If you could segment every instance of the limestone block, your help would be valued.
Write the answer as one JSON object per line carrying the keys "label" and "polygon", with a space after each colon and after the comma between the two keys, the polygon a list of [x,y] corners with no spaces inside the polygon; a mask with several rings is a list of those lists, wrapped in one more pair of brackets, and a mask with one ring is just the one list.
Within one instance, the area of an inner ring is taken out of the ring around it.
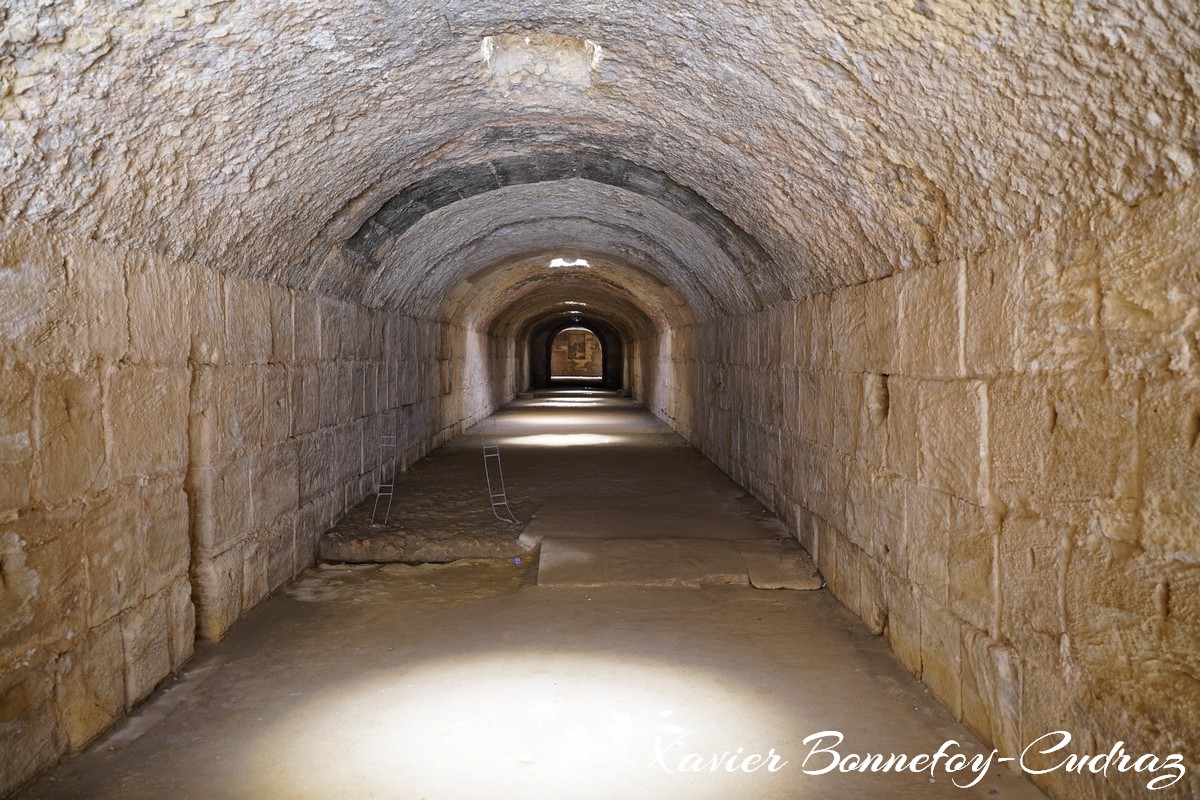
{"label": "limestone block", "polygon": [[216,641],[223,637],[240,615],[242,608],[242,593],[243,559],[240,545],[236,545],[221,553],[208,558],[194,558],[192,564],[193,585],[196,601],[195,616],[197,636],[203,640]]}
{"label": "limestone block", "polygon": [[127,359],[133,363],[162,366],[179,365],[186,362],[192,346],[186,282],[180,281],[177,272],[152,256],[131,254],[126,260],[125,280],[128,302],[129,346]]}
{"label": "limestone block", "polygon": [[376,336],[377,331],[376,322],[377,312],[361,306],[356,306],[355,326],[353,330],[352,341],[353,348],[347,357],[359,361],[365,361],[377,357],[378,347]]}
{"label": "limestone block", "polygon": [[1017,753],[1029,742],[1021,741],[1022,659],[1013,648],[997,642],[981,632],[969,626],[962,626],[963,637],[961,651],[963,704],[962,720],[986,741],[990,742],[1003,753]]}
{"label": "limestone block", "polygon": [[[776,379],[777,407],[773,413],[770,422],[777,425],[789,435],[795,434],[798,429],[800,404],[799,397],[799,377],[797,371],[790,367],[779,369],[775,374]],[[687,397],[689,406],[695,399],[689,393]]]}
{"label": "limestone block", "polygon": [[829,366],[844,372],[893,372],[896,334],[896,309],[894,296],[889,306],[883,301],[874,281],[836,290],[829,298],[830,359],[824,360]]}
{"label": "limestone block", "polygon": [[5,659],[19,654],[27,658],[30,651],[63,649],[71,639],[87,627],[87,576],[83,564],[83,543],[75,527],[79,509],[69,508],[55,511],[35,511],[13,522],[0,524],[0,562],[3,568],[3,579],[0,583],[0,669]]}
{"label": "limestone block", "polygon": [[908,575],[908,551],[906,535],[905,506],[906,483],[901,479],[886,474],[876,473],[872,478],[873,515],[872,520],[872,546],[870,550],[882,565],[902,576]]}
{"label": "limestone block", "polygon": [[961,301],[959,295],[959,280],[963,265],[961,261],[948,261],[931,267],[905,272],[895,278],[899,291],[898,353],[896,359],[898,371],[908,376],[946,378],[958,375],[959,368]]}
{"label": "limestone block", "polygon": [[820,447],[805,440],[797,440],[795,447],[786,460],[790,466],[792,481],[787,487],[788,494],[809,511],[814,513],[817,504],[816,493],[820,486],[820,470],[825,451]]}
{"label": "limestone block", "polygon": [[295,548],[297,564],[297,570],[308,566],[314,561],[318,542],[323,534],[334,525],[331,508],[331,500],[329,495],[322,495],[301,506],[298,514],[295,535]]}
{"label": "limestone block", "polygon": [[792,506],[799,500],[796,492],[798,479],[796,452],[801,441],[794,433],[782,433],[780,439],[781,455],[780,453],[778,478],[782,500],[779,508],[784,519],[789,525],[789,529],[794,530],[792,514]]}
{"label": "limestone block", "polygon": [[237,278],[227,277],[224,284],[226,341],[226,360],[236,364],[261,364],[269,361],[273,351],[270,293],[265,285]]}
{"label": "limestone block", "polygon": [[376,374],[376,391],[375,410],[380,413],[386,413],[394,410],[390,403],[392,378],[391,371],[395,363],[387,359],[381,359],[378,363]]}
{"label": "limestone block", "polygon": [[336,424],[342,424],[350,422],[358,418],[358,412],[362,406],[362,396],[363,388],[361,384],[355,385],[355,363],[346,361],[338,363],[335,399],[337,408],[336,413]]}
{"label": "limestone block", "polygon": [[[360,419],[352,423],[338,426],[335,430],[334,454],[336,459],[338,483],[352,482],[365,473],[363,452],[365,443],[364,421]],[[377,441],[373,441],[370,446],[377,447]]]}
{"label": "limestone block", "polygon": [[253,494],[251,526],[256,529],[269,525],[283,515],[296,510],[299,504],[299,448],[295,440],[260,452],[253,456],[251,482]]}
{"label": "limestone block", "polygon": [[907,576],[911,582],[940,605],[947,605],[949,601],[949,535],[954,526],[953,498],[945,493],[916,484],[907,484],[905,498],[906,518],[905,535],[909,569]]}
{"label": "limestone block", "polygon": [[216,434],[216,455],[223,458],[251,452],[258,448],[263,438],[264,399],[263,384],[264,370],[257,366],[232,366],[219,369],[214,379],[218,388],[214,430]]}
{"label": "limestone block", "polygon": [[264,530],[262,539],[267,553],[267,584],[270,592],[289,581],[297,572],[296,544],[296,533],[298,512],[294,511],[279,518]]}
{"label": "limestone block", "polygon": [[1097,240],[1091,232],[1064,229],[1043,231],[1024,241],[1021,250],[1022,299],[1021,328],[1018,335],[1019,362],[1035,372],[1102,368],[1103,354],[1095,321],[1099,316],[1100,288],[1098,272],[1099,257]]}
{"label": "limestone block", "polygon": [[888,408],[887,421],[887,441],[886,464],[891,471],[911,481],[918,480],[921,446],[918,437],[918,394],[920,382],[892,374],[887,381]]}
{"label": "limestone block", "polygon": [[195,609],[192,599],[192,589],[189,577],[185,575],[176,580],[169,588],[167,609],[168,641],[171,670],[177,670],[193,655],[196,636],[196,626]]}
{"label": "limestone block", "polygon": [[1200,778],[1195,768],[1200,761],[1200,744],[1195,737],[1195,727],[1181,729],[1165,727],[1159,720],[1142,716],[1127,707],[1114,704],[1088,705],[1085,698],[1079,716],[1082,723],[1087,726],[1091,735],[1101,742],[1116,739],[1125,742],[1125,752],[1142,753],[1179,753],[1188,771],[1181,780],[1169,787],[1152,790],[1147,788],[1150,773],[1123,772],[1110,769],[1109,776],[1101,780],[1092,780],[1091,795],[1103,800],[1115,796],[1134,798],[1151,797],[1164,797],[1173,800],[1192,800],[1199,796]]}
{"label": "limestone block", "polygon": [[352,361],[358,358],[361,339],[369,335],[369,331],[363,332],[361,326],[361,319],[366,311],[360,306],[353,303],[340,303],[341,310],[340,331],[340,346],[336,358],[345,361]]}
{"label": "limestone block", "polygon": [[860,417],[862,413],[862,403],[863,381],[861,375],[842,372],[830,373],[827,388],[831,393],[829,399],[833,405],[832,413],[833,423],[833,447],[848,455],[855,455],[858,449],[858,437]]}
{"label": "limestone block", "polygon": [[182,368],[155,368],[127,365],[112,371],[109,375],[107,408],[117,476],[128,477],[183,469],[186,461],[190,379],[188,371]]}
{"label": "limestone block", "polygon": [[834,581],[839,579],[838,574],[837,551],[839,534],[828,522],[819,517],[814,517],[815,543],[815,549],[811,554],[821,574],[829,585],[833,585]]}
{"label": "limestone block", "polygon": [[[1024,745],[1033,742],[1049,732],[1066,730],[1082,738],[1089,727],[1079,718],[1074,692],[1063,677],[1061,664],[1055,652],[1051,658],[1032,658],[1024,653],[1021,685],[1020,740]],[[1042,774],[1040,785],[1058,796],[1091,800],[1100,800],[1104,796],[1097,791],[1097,784],[1091,775],[1083,776],[1060,769]],[[1024,762],[1033,769],[1048,769],[1062,762],[1063,757],[1061,752],[1043,756],[1031,751]]]}
{"label": "limestone block", "polygon": [[1020,376],[1015,378],[995,380],[987,388],[990,425],[988,441],[990,458],[992,491],[1008,505],[1019,507],[1037,506],[1047,484],[1051,458],[1051,439],[1055,425],[1055,412],[1047,379],[1037,376]]}
{"label": "limestone block", "polygon": [[359,412],[360,416],[372,416],[380,412],[379,399],[379,383],[378,379],[379,365],[376,361],[359,365],[361,372],[361,380],[363,387],[363,406]]}
{"label": "limestone block", "polygon": [[272,284],[265,287],[270,308],[271,336],[272,345],[270,361],[277,364],[287,364],[295,359],[295,328],[293,314],[293,292],[288,288]]}
{"label": "limestone block", "polygon": [[362,359],[379,362],[383,358],[385,351],[385,327],[391,314],[377,309],[369,309],[370,325],[370,332],[364,339],[363,344],[365,348]]}
{"label": "limestone block", "polygon": [[863,569],[863,553],[841,531],[835,529],[832,541],[836,566],[832,576],[825,575],[828,588],[844,606],[857,616],[862,616],[862,601],[860,575]]}
{"label": "limestone block", "polygon": [[217,399],[219,394],[218,370],[213,365],[193,362],[192,367],[192,375],[189,402],[188,429],[187,433],[188,447],[187,457],[189,469],[212,466],[217,459],[216,449],[218,438],[216,426],[220,424]]}
{"label": "limestone block", "polygon": [[108,466],[105,450],[102,407],[99,374],[93,369],[82,372],[48,370],[43,376],[39,392],[40,458],[39,497],[46,502],[62,501],[107,485],[109,481]]}
{"label": "limestone block", "polygon": [[1099,279],[1101,284],[1100,323],[1111,369],[1123,372],[1164,371],[1196,373],[1200,360],[1197,345],[1200,321],[1194,309],[1200,308],[1200,270],[1192,237],[1171,235],[1170,232],[1193,229],[1200,204],[1195,191],[1179,193],[1143,204],[1132,213],[1117,216],[1096,239],[1101,246]]}
{"label": "limestone block", "polygon": [[225,316],[225,277],[222,273],[200,266],[188,269],[184,276],[188,294],[186,304],[190,313],[191,329],[191,361],[196,364],[217,365],[225,362],[226,331]]}
{"label": "limestone block", "polygon": [[70,286],[68,266],[58,243],[51,237],[36,237],[27,229],[22,227],[6,231],[0,241],[0,351],[7,355],[15,354],[32,362],[70,361],[87,351],[88,335],[87,321],[78,308]]}
{"label": "limestone block", "polygon": [[405,372],[401,379],[401,404],[410,404],[422,407],[429,396],[436,393],[433,388],[434,381],[430,378],[431,367],[425,362],[417,362],[407,359],[404,364]]}
{"label": "limestone block", "polygon": [[271,588],[268,581],[268,567],[269,555],[267,543],[263,541],[265,531],[256,531],[246,541],[241,549],[243,559],[241,589],[241,605],[242,613],[246,612],[267,596]]}
{"label": "limestone block", "polygon": [[187,497],[178,479],[155,480],[142,489],[139,523],[142,527],[141,536],[145,549],[140,557],[145,563],[145,594],[157,593],[186,573],[190,556],[189,513]]}
{"label": "limestone block", "polygon": [[887,627],[887,609],[882,572],[864,551],[860,560],[859,583],[860,606],[859,615],[870,632],[876,635],[882,634]]}
{"label": "limestone block", "polygon": [[89,631],[76,648],[58,658],[54,698],[59,711],[62,731],[71,752],[78,752],[120,717],[126,711],[126,697],[124,679],[125,659],[119,618],[114,618]]}
{"label": "limestone block", "polygon": [[[1155,659],[1153,652],[1142,654],[1141,671],[1154,688],[1147,700],[1139,704],[1144,714],[1156,723],[1157,728],[1171,730],[1190,745],[1189,752],[1193,764],[1200,764],[1200,702],[1193,681],[1189,691],[1186,676],[1196,676],[1200,667],[1200,652],[1195,645],[1200,639],[1200,566],[1193,564],[1170,563],[1161,565],[1154,591],[1154,596],[1161,628],[1161,658]],[[1166,690],[1160,695],[1158,689]]]}
{"label": "limestone block", "polygon": [[348,304],[326,296],[319,296],[317,300],[319,319],[320,348],[320,359],[327,361],[335,361],[342,357],[343,349],[343,340],[351,338],[348,315],[353,307]]}
{"label": "limestone block", "polygon": [[292,435],[292,396],[288,368],[274,363],[263,370],[263,389],[262,442],[264,446],[270,446],[284,442]]}
{"label": "limestone block", "polygon": [[1020,246],[1017,241],[967,259],[965,265],[964,362],[968,375],[1008,376],[1018,368],[1018,331],[1022,329],[1023,283],[1020,268]]}
{"label": "limestone block", "polygon": [[815,532],[815,517],[805,508],[801,505],[792,502],[788,517],[788,526],[794,533],[801,546],[810,554],[814,548]]}
{"label": "limestone block", "polygon": [[962,718],[962,691],[961,660],[962,622],[946,608],[932,599],[918,595],[921,615],[921,650],[922,680],[946,707],[957,720]]}
{"label": "limestone block", "polygon": [[139,517],[141,505],[137,490],[127,486],[119,486],[89,506],[81,518],[76,535],[82,540],[86,562],[88,592],[89,624],[95,626],[134,606],[143,598],[147,565],[145,531]]}
{"label": "limestone block", "polygon": [[894,572],[885,570],[882,575],[883,590],[887,611],[887,618],[884,634],[893,652],[902,665],[917,677],[921,676],[922,669],[921,654],[921,620],[920,609],[913,591],[913,587],[906,579]]}
{"label": "limestone block", "polygon": [[955,498],[952,502],[952,528],[948,531],[949,609],[960,618],[980,630],[990,630],[996,609],[993,584],[994,550],[999,532],[990,526],[983,509]]}
{"label": "limestone block", "polygon": [[769,424],[777,424],[782,421],[785,409],[789,410],[795,406],[784,406],[785,391],[784,387],[786,378],[789,377],[784,369],[779,367],[769,367],[766,376],[769,382],[762,410],[763,415],[762,422]]}
{"label": "limestone block", "polygon": [[319,425],[320,413],[320,370],[315,365],[289,368],[289,375],[292,415],[291,436],[298,436],[315,431]]}
{"label": "limestone block", "polygon": [[1054,406],[1051,417],[1047,480],[1040,485],[1046,499],[1061,503],[1099,498],[1135,498],[1140,491],[1138,469],[1139,454],[1135,426],[1140,388],[1138,382],[1111,375],[1107,381],[1098,375],[1082,374],[1050,385],[1050,401]]}
{"label": "limestone block", "polygon": [[342,406],[345,401],[342,395],[344,388],[340,384],[342,371],[340,363],[335,361],[325,361],[319,367],[319,391],[318,422],[319,428],[328,428],[338,424]]}
{"label": "limestone block", "polygon": [[383,430],[382,417],[377,415],[369,418],[364,418],[359,424],[362,430],[362,455],[361,474],[374,474],[380,464],[381,452],[379,445],[379,433]]}
{"label": "limestone block", "polygon": [[251,527],[253,497],[252,484],[253,456],[248,455],[235,459],[231,459],[212,469],[212,490],[211,505],[213,520],[212,526],[204,526],[207,538],[197,538],[197,552],[205,555],[213,554],[223,551],[233,542],[243,537]]}
{"label": "limestone block", "polygon": [[306,503],[331,491],[338,482],[338,457],[335,432],[327,427],[298,438],[299,450],[299,490],[301,503]]}
{"label": "limestone block", "polygon": [[296,292],[293,296],[293,344],[295,361],[302,363],[314,363],[321,358],[321,324],[316,297],[310,293]]}
{"label": "limestone block", "polygon": [[7,795],[31,775],[51,765],[64,749],[66,745],[60,732],[51,699],[53,695],[53,678],[45,669],[35,670],[16,665],[0,669],[0,738],[5,744],[0,750],[0,794]]}
{"label": "limestone block", "polygon": [[1179,377],[1173,380],[1152,379],[1147,382],[1139,405],[1137,429],[1138,448],[1142,459],[1140,474],[1143,496],[1140,506],[1142,545],[1151,553],[1165,559],[1175,559],[1190,563],[1200,562],[1200,471],[1200,379]]}
{"label": "limestone block", "polygon": [[1073,539],[1073,531],[1065,526],[1027,512],[1012,511],[1003,519],[998,544],[1000,588],[1001,630],[1003,637],[1013,642],[1026,658],[1038,647],[1054,646],[1065,629],[1059,595],[1065,561]]}
{"label": "limestone block", "polygon": [[859,548],[873,554],[874,513],[875,497],[873,489],[873,472],[860,461],[852,460],[848,462],[847,477],[847,487],[844,516],[847,538]]}
{"label": "limestone block", "polygon": [[1155,716],[1161,726],[1173,731],[1199,733],[1200,699],[1193,676],[1200,667],[1200,656],[1193,637],[1200,629],[1194,614],[1200,607],[1196,593],[1200,586],[1200,568],[1175,565],[1170,569],[1143,556],[1130,556],[1122,547],[1100,537],[1090,537],[1073,551],[1067,573],[1065,592],[1066,630],[1070,659],[1091,691],[1111,703]]}
{"label": "limestone block", "polygon": [[[90,241],[72,240],[62,242],[63,263],[66,267],[72,318],[85,321],[87,337],[65,343],[76,358],[68,359],[54,357],[50,360],[78,363],[91,358],[121,359],[126,356],[130,343],[130,331],[126,316],[128,307],[125,265],[131,254],[127,251],[114,249],[96,244]],[[69,349],[63,348],[59,354],[66,356]],[[44,234],[39,234],[37,238],[45,238]],[[78,332],[79,327],[69,326]],[[81,347],[86,341],[86,351]]]}
{"label": "limestone block", "polygon": [[986,501],[985,471],[980,467],[987,453],[985,448],[984,387],[980,381],[922,381],[918,388],[919,479],[923,483],[979,505]]}
{"label": "limestone block", "polygon": [[847,492],[850,458],[834,451],[824,451],[823,457],[817,463],[817,478],[814,485],[812,510],[840,529],[845,527],[845,505]]}
{"label": "limestone block", "polygon": [[126,705],[132,707],[152,692],[157,684],[170,673],[170,655],[167,620],[168,592],[161,592],[147,598],[136,606],[124,612],[119,619],[125,660],[125,687]]}
{"label": "limestone block", "polygon": [[888,431],[887,421],[890,406],[889,377],[878,373],[864,373],[860,378],[862,382],[860,411],[858,417],[858,429],[855,437],[857,458],[873,466],[882,467],[886,462]]}
{"label": "limestone block", "polygon": [[31,371],[20,366],[0,370],[0,510],[17,509],[29,505],[31,495],[31,480],[34,452],[32,421],[33,414],[34,377]]}

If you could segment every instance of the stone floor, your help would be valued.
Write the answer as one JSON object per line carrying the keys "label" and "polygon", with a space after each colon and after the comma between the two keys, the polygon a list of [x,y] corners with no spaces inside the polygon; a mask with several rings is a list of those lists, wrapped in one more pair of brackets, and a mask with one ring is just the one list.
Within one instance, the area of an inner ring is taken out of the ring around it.
{"label": "stone floor", "polygon": [[[91,748],[43,778],[18,797],[33,798],[281,798],[474,798],[532,800],[543,798],[1041,798],[1031,783],[996,763],[977,781],[973,772],[820,772],[833,756],[811,750],[830,746],[844,760],[851,754],[932,754],[951,739],[950,753],[986,753],[827,591],[760,590],[747,583],[731,585],[539,585],[537,552],[527,552],[518,565],[511,557],[471,558],[445,564],[322,564],[255,608],[221,643],[203,647],[180,675]],[[497,416],[506,474],[521,528],[489,531],[525,550],[535,541],[626,541],[624,553],[639,540],[704,540],[716,548],[775,546],[781,531],[776,521],[674,434],[630,401],[600,394],[558,392],[518,402]],[[490,526],[479,508],[445,504],[443,528],[432,506],[409,502],[405,487],[440,485],[445,497],[483,496],[477,437],[454,440],[414,470],[396,498],[399,522],[431,539],[462,526],[464,514]]]}

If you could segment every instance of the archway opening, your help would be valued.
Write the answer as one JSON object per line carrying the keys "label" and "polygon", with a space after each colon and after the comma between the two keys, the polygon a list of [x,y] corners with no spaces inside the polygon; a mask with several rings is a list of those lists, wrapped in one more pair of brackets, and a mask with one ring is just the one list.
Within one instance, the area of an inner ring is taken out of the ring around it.
{"label": "archway opening", "polygon": [[590,387],[620,390],[625,384],[625,363],[622,336],[612,325],[598,319],[573,317],[566,320],[550,319],[534,326],[528,335],[529,373],[529,386],[534,389],[556,387]]}
{"label": "archway opening", "polygon": [[552,341],[550,357],[550,378],[552,383],[599,382],[603,380],[604,362],[603,344],[594,332],[580,326],[566,328],[558,332]]}

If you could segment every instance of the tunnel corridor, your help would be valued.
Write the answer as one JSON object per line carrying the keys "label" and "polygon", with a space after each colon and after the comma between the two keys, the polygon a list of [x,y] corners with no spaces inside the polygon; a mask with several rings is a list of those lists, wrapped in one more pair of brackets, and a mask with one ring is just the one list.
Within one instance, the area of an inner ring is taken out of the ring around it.
{"label": "tunnel corridor", "polygon": [[[947,740],[974,759],[988,751],[889,655],[885,645],[814,582],[804,591],[759,589],[740,554],[778,545],[788,532],[770,513],[638,402],[611,391],[550,389],[506,405],[495,420],[522,538],[540,545],[516,558],[461,558],[442,563],[321,563],[258,605],[219,643],[202,646],[180,674],[90,749],[17,795],[16,800],[203,800],[250,797],[320,800],[335,797],[580,800],[645,797],[679,800],[740,797],[786,800],[868,797],[1027,800],[1044,797],[1033,785],[998,764],[946,774],[820,774],[828,757],[807,755],[813,732],[836,729],[857,752],[882,752],[899,741],[911,751],[934,752]],[[431,452],[397,486],[395,523],[410,531],[452,529],[486,505],[480,491],[479,430],[471,430]],[[688,759],[738,752],[779,758],[747,770],[696,770]],[[439,489],[434,508],[421,508],[432,485]],[[610,558],[588,562],[598,545]],[[550,544],[582,546],[555,554]]]}
{"label": "tunnel corridor", "polygon": [[[1013,755],[1050,732],[1070,731],[1074,754],[1126,751],[1176,763],[1182,774],[1159,790],[1143,770],[1052,770],[1027,776],[1052,798],[1200,797],[1200,33],[1196,4],[1130,0],[1064,3],[878,2],[502,2],[449,0],[266,3],[13,0],[0,9],[0,797],[14,795],[137,714],[150,695],[207,664],[209,649],[269,631],[277,600],[312,578],[322,538],[352,517],[392,469],[378,442],[390,430],[401,476],[484,421],[547,398],[556,336],[580,326],[601,343],[585,381],[611,401],[643,408],[775,520],[788,541],[809,554],[827,588],[805,599],[780,600],[763,657],[785,682],[818,678],[788,670],[814,617],[852,616],[939,705],[987,748]],[[370,590],[436,606],[394,568],[345,568]],[[737,614],[774,603],[749,590],[660,601]],[[489,567],[445,567],[455,586],[501,580],[503,559]],[[678,528],[692,511],[681,501],[661,512]],[[636,606],[621,600],[607,626]]]}

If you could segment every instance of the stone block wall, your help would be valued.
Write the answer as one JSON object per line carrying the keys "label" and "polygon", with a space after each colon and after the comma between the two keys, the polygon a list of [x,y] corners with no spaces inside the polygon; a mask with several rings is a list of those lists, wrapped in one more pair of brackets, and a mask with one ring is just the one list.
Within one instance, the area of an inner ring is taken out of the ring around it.
{"label": "stone block wall", "polygon": [[690,326],[659,331],[636,341],[631,349],[632,381],[632,394],[653,412],[667,422],[684,437],[693,440],[692,419],[698,406],[694,392],[693,370],[697,361],[694,352],[694,328]]}
{"label": "stone block wall", "polygon": [[244,612],[313,561],[316,539],[351,507],[372,492],[379,473],[379,428],[394,414],[403,468],[513,395],[512,345],[448,323],[418,320],[276,285],[246,281],[203,268],[12,227],[0,240],[0,629],[0,796],[68,752],[77,751],[134,706],[191,656],[196,637],[219,639]]}
{"label": "stone block wall", "polygon": [[[1200,217],[1200,191],[1193,189],[1023,237],[995,249],[696,328],[694,357],[674,365],[675,375],[692,375],[695,425],[657,400],[677,390],[647,386],[648,405],[690,437],[718,465],[783,517],[816,559],[831,590],[873,630],[886,636],[900,661],[925,682],[949,710],[1008,756],[1051,730],[1069,730],[1076,738],[1064,753],[1106,753],[1120,740],[1131,753],[1184,753],[1191,777],[1156,796],[1200,797],[1200,334],[1200,267],[1194,221]],[[1145,774],[1081,775],[1057,769],[1036,779],[1060,797],[1145,797]]]}

